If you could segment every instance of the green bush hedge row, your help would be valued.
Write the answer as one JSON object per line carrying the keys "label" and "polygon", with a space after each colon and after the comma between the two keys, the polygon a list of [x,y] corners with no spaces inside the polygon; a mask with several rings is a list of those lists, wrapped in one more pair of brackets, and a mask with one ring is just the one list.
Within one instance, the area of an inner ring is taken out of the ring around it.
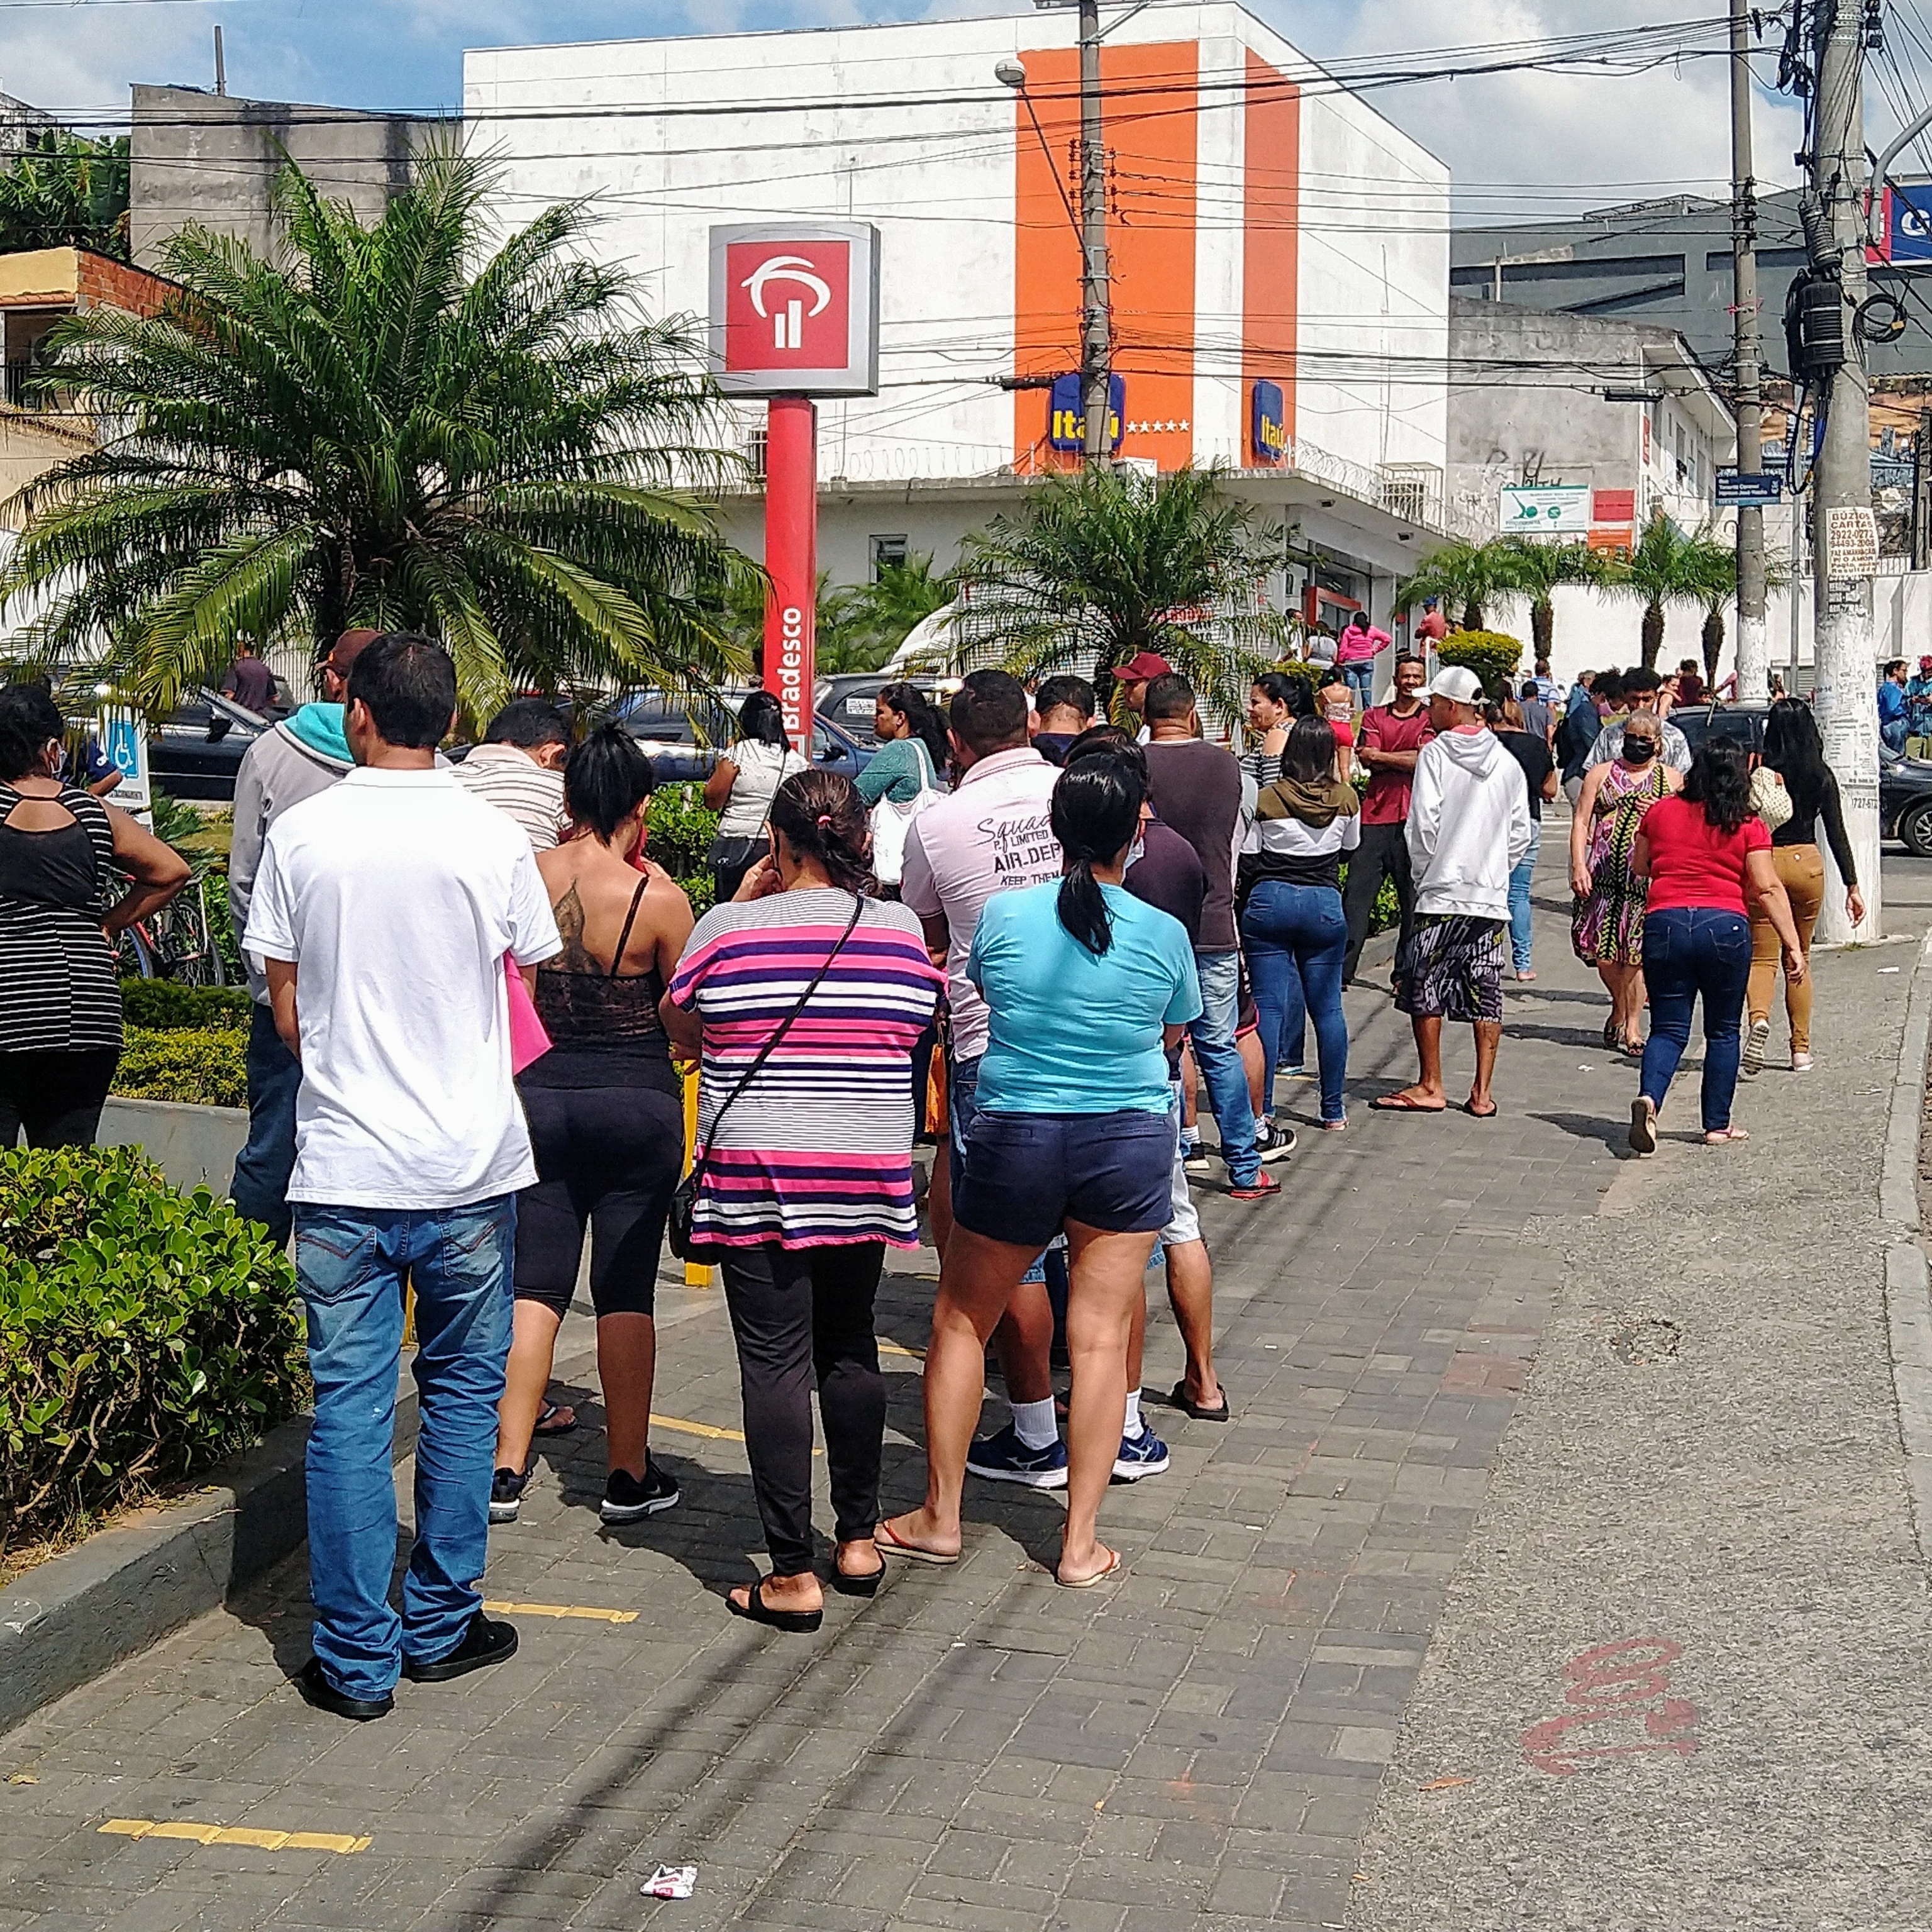
{"label": "green bush hedge row", "polygon": [[252,1000],[244,988],[193,987],[169,981],[129,978],[121,982],[124,1017],[128,1026],[148,1029],[246,1028],[249,1023]]}
{"label": "green bush hedge row", "polygon": [[0,1154],[0,1551],[68,1533],[88,1514],[134,1502],[158,1484],[205,1468],[246,1448],[308,1400],[303,1324],[290,1262],[262,1230],[202,1188],[186,1195],[169,1187],[156,1166],[130,1148],[62,1148]]}
{"label": "green bush hedge row", "polygon": [[247,1105],[246,1034],[238,1028],[225,1027],[157,1030],[129,1027],[111,1090],[126,1097],[230,1107]]}

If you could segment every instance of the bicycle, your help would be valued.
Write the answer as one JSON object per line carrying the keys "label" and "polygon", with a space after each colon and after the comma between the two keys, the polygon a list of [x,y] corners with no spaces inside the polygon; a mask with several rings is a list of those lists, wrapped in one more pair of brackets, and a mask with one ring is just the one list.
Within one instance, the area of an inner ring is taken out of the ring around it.
{"label": "bicycle", "polygon": [[170,980],[186,986],[220,987],[226,983],[224,967],[208,921],[203,881],[197,878],[177,897],[149,917],[123,930],[116,942],[117,959],[122,976]]}

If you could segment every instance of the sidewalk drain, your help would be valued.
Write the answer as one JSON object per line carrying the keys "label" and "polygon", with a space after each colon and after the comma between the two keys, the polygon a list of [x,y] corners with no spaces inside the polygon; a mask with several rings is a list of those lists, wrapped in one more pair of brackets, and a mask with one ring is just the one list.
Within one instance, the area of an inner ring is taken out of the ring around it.
{"label": "sidewalk drain", "polygon": [[1646,1366],[1677,1358],[1681,1331],[1677,1324],[1665,1319],[1653,1318],[1620,1324],[1611,1331],[1607,1339],[1610,1352],[1620,1360],[1630,1366]]}

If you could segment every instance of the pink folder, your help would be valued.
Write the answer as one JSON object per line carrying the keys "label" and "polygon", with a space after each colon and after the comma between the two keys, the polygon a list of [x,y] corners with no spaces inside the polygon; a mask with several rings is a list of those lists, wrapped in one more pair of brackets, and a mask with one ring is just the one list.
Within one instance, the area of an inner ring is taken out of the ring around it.
{"label": "pink folder", "polygon": [[536,1010],[532,996],[512,955],[506,953],[502,958],[507,988],[510,1048],[513,1075],[518,1074],[551,1048],[552,1042]]}

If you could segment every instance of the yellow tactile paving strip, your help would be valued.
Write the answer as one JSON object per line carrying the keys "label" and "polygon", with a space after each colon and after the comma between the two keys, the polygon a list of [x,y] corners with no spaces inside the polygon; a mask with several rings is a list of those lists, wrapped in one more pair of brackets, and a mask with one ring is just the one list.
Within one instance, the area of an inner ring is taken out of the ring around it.
{"label": "yellow tactile paving strip", "polygon": [[372,1843],[371,1837],[322,1832],[277,1831],[238,1826],[222,1826],[183,1820],[110,1819],[98,1828],[101,1833],[142,1839],[188,1840],[206,1846],[236,1846],[266,1850],[313,1850],[348,1855],[364,1852]]}

